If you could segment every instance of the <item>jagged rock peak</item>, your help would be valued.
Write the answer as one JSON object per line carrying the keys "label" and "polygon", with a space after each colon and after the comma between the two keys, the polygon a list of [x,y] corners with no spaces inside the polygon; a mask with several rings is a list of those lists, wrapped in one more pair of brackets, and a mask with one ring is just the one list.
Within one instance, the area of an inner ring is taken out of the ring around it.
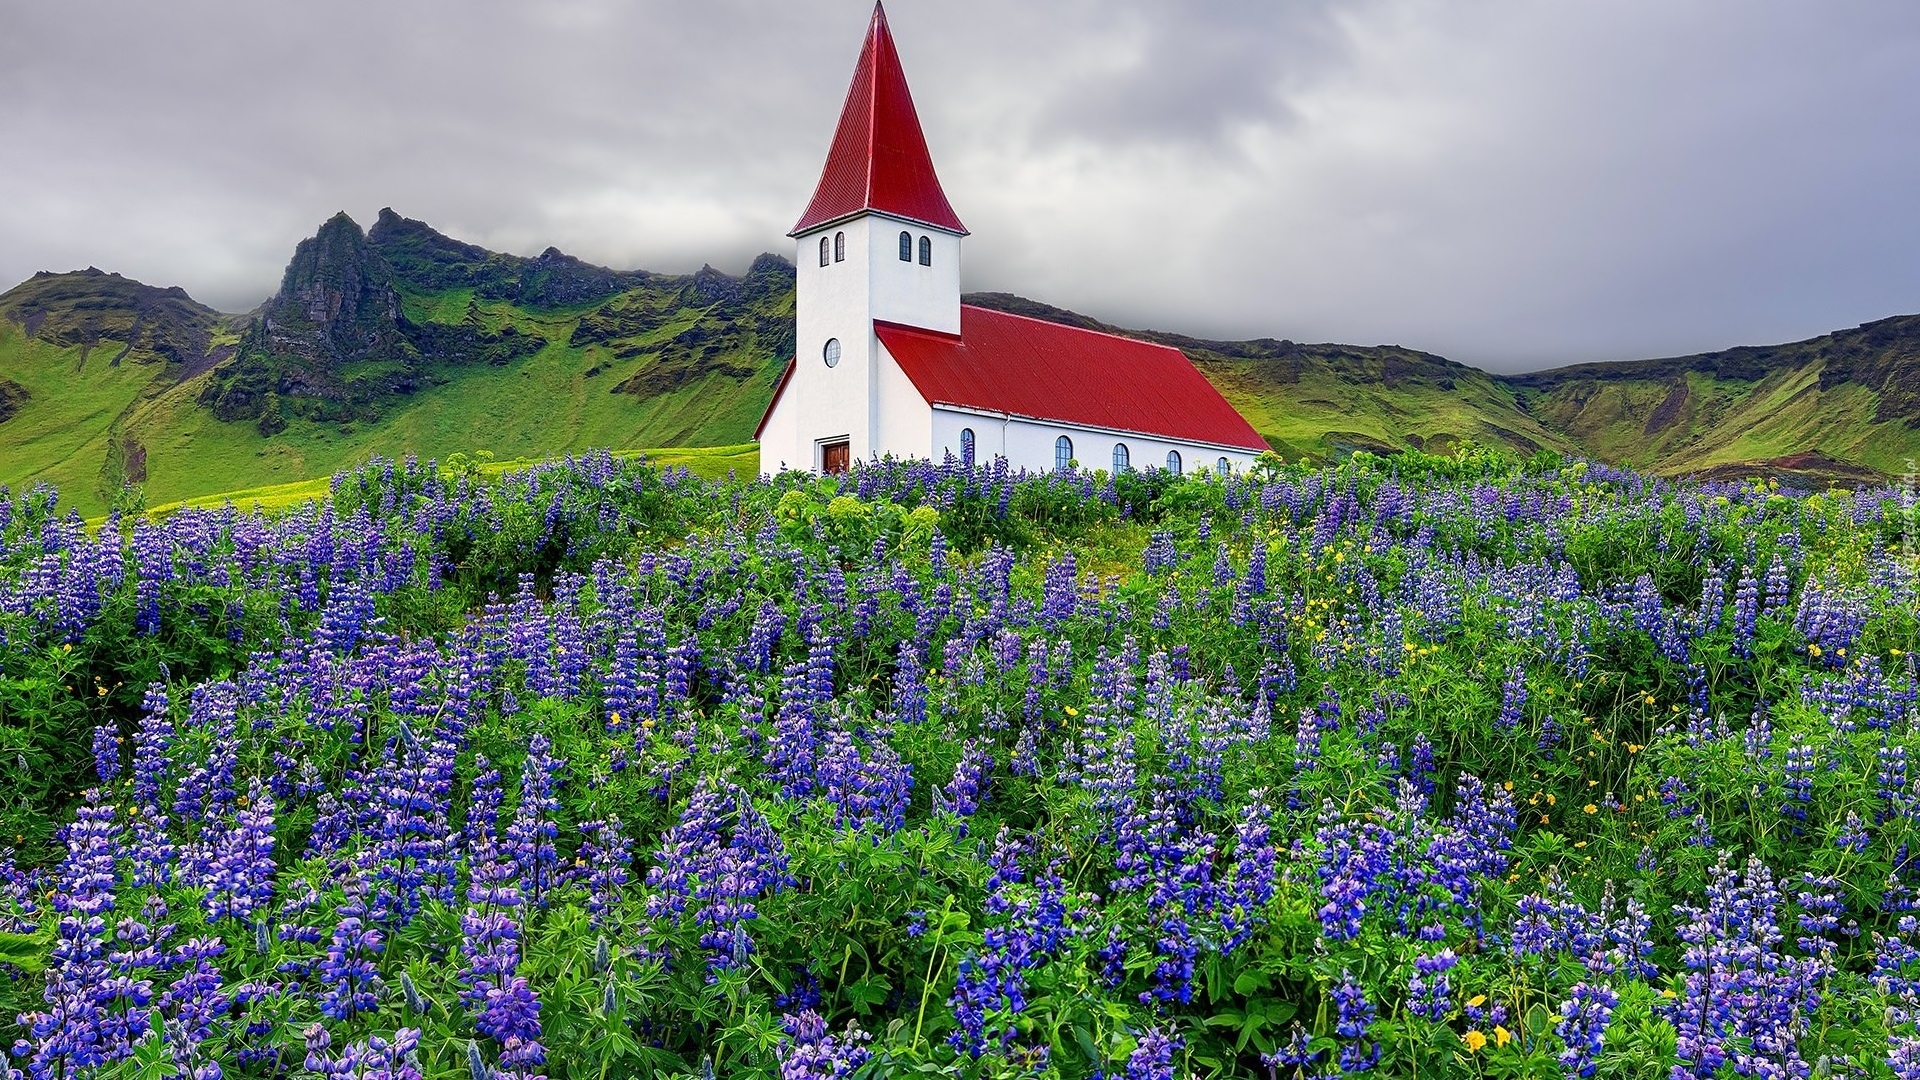
{"label": "jagged rock peak", "polygon": [[748,277],[767,275],[776,275],[792,278],[796,273],[794,263],[782,256],[771,252],[763,253],[755,258],[747,272]]}
{"label": "jagged rock peak", "polygon": [[483,263],[493,254],[486,249],[448,237],[425,222],[399,215],[390,208],[383,208],[368,235],[369,242],[388,255],[405,278],[405,269],[401,263],[408,259],[423,259],[436,263]]}
{"label": "jagged rock peak", "polygon": [[266,348],[272,353],[338,361],[396,357],[412,351],[397,329],[401,308],[391,269],[355,221],[343,211],[325,221],[314,236],[299,243],[285,273],[279,293],[266,306],[263,322]]}

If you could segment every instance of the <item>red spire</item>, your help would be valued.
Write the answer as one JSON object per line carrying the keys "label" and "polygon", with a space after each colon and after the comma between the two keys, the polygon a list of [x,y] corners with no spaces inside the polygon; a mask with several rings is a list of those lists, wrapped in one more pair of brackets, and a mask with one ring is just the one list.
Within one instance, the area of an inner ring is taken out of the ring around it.
{"label": "red spire", "polygon": [[948,202],[940,186],[881,5],[877,3],[817,190],[790,236],[825,223],[870,209],[961,234],[967,232]]}

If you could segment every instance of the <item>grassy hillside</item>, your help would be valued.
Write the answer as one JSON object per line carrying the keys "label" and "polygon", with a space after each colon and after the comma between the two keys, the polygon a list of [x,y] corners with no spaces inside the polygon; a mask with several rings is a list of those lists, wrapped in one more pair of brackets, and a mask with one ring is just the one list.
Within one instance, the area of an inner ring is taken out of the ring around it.
{"label": "grassy hillside", "polygon": [[[1830,472],[1904,473],[1920,455],[1920,315],[1882,320],[1797,343],[1629,363],[1587,365],[1505,378],[1521,407],[1598,458],[1629,462],[1664,473],[1750,471],[1757,465],[1792,474],[1811,464]],[[1820,466],[1827,461],[1856,467],[1852,470]]]}
{"label": "grassy hillside", "polygon": [[[135,330],[147,297],[128,294],[122,283],[160,295],[185,296],[98,274],[41,275],[0,297],[0,371],[12,409],[0,416],[0,484],[51,482],[86,516],[102,512],[123,482],[138,483],[148,505],[319,478],[374,454],[414,453],[425,458],[486,449],[501,460],[535,458],[599,447],[737,446],[748,441],[791,347],[792,266],[768,255],[739,279],[707,269],[696,275],[613,274],[550,252],[536,260],[494,255],[447,240],[416,222],[383,215],[382,226],[356,246],[349,235],[332,253],[295,260],[281,294],[252,318],[222,316],[207,309],[162,311]],[[276,302],[359,288],[364,299],[375,276],[393,290],[392,325],[382,325],[382,302],[360,303],[353,319],[276,321]],[[156,321],[199,344],[173,359],[148,343]],[[349,258],[395,258],[342,289],[341,250]],[[517,344],[505,358],[487,347],[509,337]],[[473,251],[485,256],[478,269],[457,261]],[[381,351],[351,352],[353,343],[370,343]]]}

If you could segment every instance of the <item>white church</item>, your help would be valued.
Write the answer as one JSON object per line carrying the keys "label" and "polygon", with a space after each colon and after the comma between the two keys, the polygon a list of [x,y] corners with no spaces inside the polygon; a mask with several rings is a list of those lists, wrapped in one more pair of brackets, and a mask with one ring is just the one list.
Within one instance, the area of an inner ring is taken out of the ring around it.
{"label": "white church", "polygon": [[847,471],[853,461],[884,457],[977,460],[1004,457],[1012,467],[1038,471],[1078,465],[1087,469],[1240,470],[1268,447],[1252,427],[1177,349],[961,304],[961,242],[968,234],[938,181],[884,12],[877,4],[817,189],[791,234],[797,241],[796,350],[755,433],[763,475],[791,468],[831,473]]}

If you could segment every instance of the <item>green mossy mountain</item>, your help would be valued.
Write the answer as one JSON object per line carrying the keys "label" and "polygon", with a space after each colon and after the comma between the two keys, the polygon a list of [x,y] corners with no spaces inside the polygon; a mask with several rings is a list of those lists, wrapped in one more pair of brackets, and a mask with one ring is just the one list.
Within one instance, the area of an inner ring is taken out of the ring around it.
{"label": "green mossy mountain", "polygon": [[[133,483],[151,503],[325,475],[374,453],[438,456],[485,449],[503,458],[548,456],[591,447],[727,445],[747,442],[793,349],[794,266],[778,255],[761,255],[738,277],[709,268],[681,276],[600,268],[551,248],[534,257],[497,253],[450,237],[386,209],[366,231],[343,212],[297,246],[277,292],[251,314],[222,315],[185,294],[95,270],[37,275],[0,297],[0,484],[54,481],[82,512],[97,513]],[[1920,452],[1920,315],[1887,319],[1793,344],[1499,376],[1414,348],[1219,340],[1120,328],[1008,293],[971,293],[967,302],[1180,347],[1275,449],[1293,459],[1418,449],[1443,453],[1466,442],[1585,455],[1664,473],[1866,482],[1900,473]]]}
{"label": "green mossy mountain", "polygon": [[1663,472],[1729,476],[1758,470],[1798,479],[1838,478],[1860,480],[1906,473],[1920,457],[1920,315],[1882,319],[1800,342],[1613,364],[1588,364],[1503,378],[1521,408],[1603,460],[1626,461]]}

